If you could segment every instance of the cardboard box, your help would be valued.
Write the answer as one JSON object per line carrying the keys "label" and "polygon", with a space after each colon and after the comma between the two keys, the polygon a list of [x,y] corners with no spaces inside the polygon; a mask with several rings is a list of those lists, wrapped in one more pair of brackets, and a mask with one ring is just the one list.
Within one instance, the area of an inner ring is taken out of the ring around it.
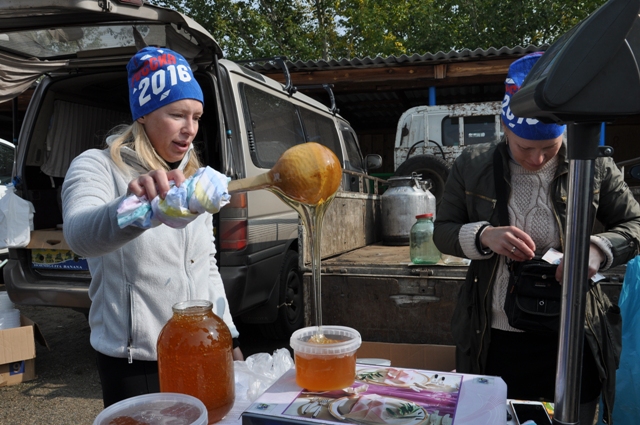
{"label": "cardboard box", "polygon": [[421,344],[388,343],[378,342],[368,342],[364,341],[356,353],[357,358],[368,358],[387,359],[391,361],[391,366],[415,369],[438,371],[451,371],[455,370],[455,346],[445,345]]}
{"label": "cardboard box", "polygon": [[39,329],[36,324],[25,316],[21,316],[21,327],[15,328],[0,330],[0,387],[3,386],[13,385],[31,380],[36,378],[35,369],[35,360],[36,354],[34,341],[37,339],[42,345],[47,346],[46,342]]}
{"label": "cardboard box", "polygon": [[43,249],[66,250],[71,250],[64,238],[62,230],[52,229],[48,229],[46,230],[40,230],[32,231],[30,235],[30,241],[26,248],[29,249]]}
{"label": "cardboard box", "polygon": [[47,269],[82,270],[89,270],[87,260],[74,253],[65,241],[62,230],[52,229],[47,230],[42,230],[32,231],[30,241],[26,248],[31,250],[31,263],[33,268]]}

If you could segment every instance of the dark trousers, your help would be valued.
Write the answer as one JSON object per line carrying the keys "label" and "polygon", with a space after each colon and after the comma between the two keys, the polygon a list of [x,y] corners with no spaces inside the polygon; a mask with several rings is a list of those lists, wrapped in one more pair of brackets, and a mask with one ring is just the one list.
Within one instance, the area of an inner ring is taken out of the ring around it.
{"label": "dark trousers", "polygon": [[[538,334],[526,332],[508,332],[495,329],[491,329],[491,341],[489,349],[486,374],[490,375],[499,376],[506,382],[508,390],[508,397],[513,399],[554,401],[558,343],[558,334]],[[591,402],[599,396],[601,389],[597,367],[592,353],[586,342],[583,351],[580,402],[585,403]]]}
{"label": "dark trousers", "polygon": [[124,399],[144,394],[160,392],[159,386],[158,367],[157,361],[146,361],[134,360],[130,365],[127,358],[116,358],[105,355],[96,351],[97,365],[103,393],[103,402],[105,408]]}

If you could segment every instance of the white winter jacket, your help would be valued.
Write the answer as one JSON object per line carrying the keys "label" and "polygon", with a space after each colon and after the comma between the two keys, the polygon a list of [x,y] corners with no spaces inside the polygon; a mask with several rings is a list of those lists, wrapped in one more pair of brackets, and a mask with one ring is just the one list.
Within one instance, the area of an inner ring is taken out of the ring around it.
{"label": "white winter jacket", "polygon": [[[92,277],[89,292],[92,303],[89,315],[91,331],[90,340],[94,349],[108,356],[141,360],[157,360],[156,344],[159,333],[172,314],[172,306],[178,302],[194,299],[205,299],[213,302],[213,311],[224,320],[234,338],[239,335],[230,314],[224,287],[216,263],[212,219],[211,214],[203,214],[183,229],[175,229],[163,225],[147,230],[131,227],[119,229],[116,218],[116,210],[127,191],[128,184],[137,174],[146,172],[136,160],[133,151],[123,147],[122,158],[136,169],[131,175],[118,168],[110,157],[109,150],[89,149],[74,159],[66,175],[62,190],[64,233],[65,239],[74,252],[87,258]],[[187,155],[180,166],[186,163]]]}

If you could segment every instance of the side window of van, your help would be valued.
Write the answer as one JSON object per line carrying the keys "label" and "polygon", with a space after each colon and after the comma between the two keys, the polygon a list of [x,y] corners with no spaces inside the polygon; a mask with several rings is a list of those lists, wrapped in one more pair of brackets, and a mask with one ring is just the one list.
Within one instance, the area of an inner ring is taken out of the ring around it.
{"label": "side window of van", "polygon": [[[484,115],[480,116],[468,116],[464,117],[464,146],[490,142],[496,139],[495,130],[495,121],[496,119],[494,115]],[[447,116],[442,121],[442,142],[444,146],[459,146],[459,131],[460,119],[457,117],[451,117]]]}
{"label": "side window of van", "polygon": [[345,162],[345,167],[353,171],[364,172],[364,167],[362,157],[357,145],[355,137],[351,130],[347,127],[343,127],[341,131],[345,145],[347,155],[349,156],[348,161]]}
{"label": "side window of van", "polygon": [[495,116],[491,115],[486,115],[482,116],[473,116],[465,117],[464,121],[465,131],[464,141],[465,145],[470,145],[490,142],[495,140],[497,138],[495,133],[496,128],[495,121]]}
{"label": "side window of van", "polygon": [[305,109],[301,107],[301,114],[305,131],[306,138],[306,142],[314,142],[319,143],[329,148],[334,152],[342,165],[344,162],[338,134],[333,120],[329,118]]}
{"label": "side window of van", "polygon": [[248,130],[251,154],[254,164],[261,168],[272,168],[280,156],[290,147],[305,142],[304,134],[296,106],[284,99],[271,95],[251,86],[242,84],[241,89],[244,94],[243,98],[246,115],[250,118]]}
{"label": "side window of van", "polygon": [[4,185],[9,183],[11,180],[12,171],[14,159],[14,155],[15,149],[11,143],[2,141],[0,144],[0,184]]}
{"label": "side window of van", "polygon": [[442,128],[441,132],[442,136],[442,146],[459,146],[459,117],[450,117],[448,116],[442,119]]}

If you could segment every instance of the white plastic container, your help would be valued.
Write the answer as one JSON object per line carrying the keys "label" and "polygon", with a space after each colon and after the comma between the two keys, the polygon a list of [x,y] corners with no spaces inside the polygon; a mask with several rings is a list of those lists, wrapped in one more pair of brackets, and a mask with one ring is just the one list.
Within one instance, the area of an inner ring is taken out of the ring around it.
{"label": "white plastic container", "polygon": [[[6,291],[0,291],[0,311],[10,310],[15,308],[14,304],[11,301]],[[1,268],[0,271],[1,273]]]}
{"label": "white plastic container", "polygon": [[20,311],[16,309],[11,309],[7,310],[0,311],[0,330],[20,327]]}
{"label": "white plastic container", "polygon": [[172,424],[177,425],[207,425],[208,419],[206,407],[199,399],[190,395],[166,392],[168,393],[154,393],[128,398],[112,405],[101,412],[95,419],[93,425],[108,425],[117,418],[131,418],[131,422],[136,421],[150,425]]}
{"label": "white plastic container", "polygon": [[340,389],[351,386],[355,380],[356,368],[356,352],[362,341],[359,332],[352,328],[340,326],[322,326],[322,338],[320,342],[314,341],[314,336],[318,335],[318,328],[314,326],[301,329],[293,333],[290,340],[290,344],[294,352],[297,384],[301,387],[313,391],[326,391]]}

